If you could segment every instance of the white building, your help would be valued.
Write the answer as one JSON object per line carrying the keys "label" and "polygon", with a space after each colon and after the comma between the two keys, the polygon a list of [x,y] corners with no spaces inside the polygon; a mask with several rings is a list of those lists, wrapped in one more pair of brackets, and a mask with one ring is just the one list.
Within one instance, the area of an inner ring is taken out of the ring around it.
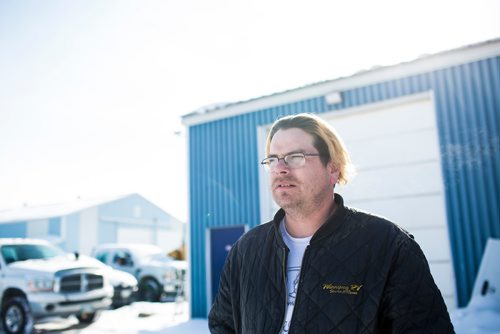
{"label": "white building", "polygon": [[0,237],[38,238],[48,240],[68,251],[77,251],[83,254],[90,254],[92,248],[99,244],[125,242],[142,243],[158,245],[167,252],[171,251],[180,247],[184,238],[184,224],[157,206],[138,194],[120,196],[96,200],[87,200],[79,199],[68,203],[37,206],[28,206],[14,210],[0,211]]}

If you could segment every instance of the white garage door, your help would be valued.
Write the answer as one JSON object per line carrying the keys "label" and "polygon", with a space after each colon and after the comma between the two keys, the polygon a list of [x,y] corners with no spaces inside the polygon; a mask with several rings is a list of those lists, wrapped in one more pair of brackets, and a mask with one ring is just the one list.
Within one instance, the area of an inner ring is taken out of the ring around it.
{"label": "white garage door", "polygon": [[142,227],[130,227],[120,226],[117,230],[117,243],[137,243],[150,244],[154,244],[154,237],[152,228]]}
{"label": "white garage door", "polygon": [[[347,186],[337,186],[336,191],[343,196],[347,206],[354,207],[383,216],[396,223],[413,234],[428,259],[433,276],[450,310],[456,308],[455,295],[455,288],[445,207],[444,192],[434,107],[431,93],[426,93],[413,96],[320,115],[332,124],[343,139],[357,168],[358,174]],[[259,174],[261,205],[261,217],[263,222],[270,220],[277,208],[270,194],[267,173],[262,169]],[[270,125],[257,128],[259,141],[260,155],[264,157],[264,144]]]}
{"label": "white garage door", "polygon": [[332,124],[344,140],[359,173],[347,186],[339,186],[336,191],[344,197],[346,205],[384,216],[401,226],[413,234],[425,253],[435,280],[441,291],[449,308],[455,308],[455,288],[445,207],[444,192],[434,107],[430,93],[351,110],[340,114],[331,113],[323,117]]}

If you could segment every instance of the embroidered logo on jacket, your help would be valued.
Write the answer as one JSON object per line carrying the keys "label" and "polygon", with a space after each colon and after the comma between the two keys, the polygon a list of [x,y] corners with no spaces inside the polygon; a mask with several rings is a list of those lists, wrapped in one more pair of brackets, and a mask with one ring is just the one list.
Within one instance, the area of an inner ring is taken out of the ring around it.
{"label": "embroidered logo on jacket", "polygon": [[324,283],[322,287],[324,291],[325,290],[332,294],[342,294],[357,295],[360,291],[363,285],[353,284],[347,285],[343,285],[331,283]]}

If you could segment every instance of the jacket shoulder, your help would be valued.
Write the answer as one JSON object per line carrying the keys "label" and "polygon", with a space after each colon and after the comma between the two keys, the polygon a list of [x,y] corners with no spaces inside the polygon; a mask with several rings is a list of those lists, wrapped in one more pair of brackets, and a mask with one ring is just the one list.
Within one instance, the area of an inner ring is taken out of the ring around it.
{"label": "jacket shoulder", "polygon": [[414,239],[413,235],[396,223],[393,222],[382,216],[378,215],[368,212],[353,208],[346,208],[348,212],[348,216],[350,221],[350,224],[354,224],[366,230],[371,233],[386,233],[394,237],[398,237],[402,240],[407,239]]}
{"label": "jacket shoulder", "polygon": [[275,243],[275,234],[273,224],[271,221],[257,226],[244,233],[232,246],[228,256],[231,260],[241,264],[243,260],[249,256],[253,256],[257,253],[263,251],[264,248],[272,247]]}
{"label": "jacket shoulder", "polygon": [[240,247],[248,244],[249,243],[253,244],[258,243],[264,242],[268,237],[274,233],[274,226],[272,221],[259,225],[251,229],[245,233],[241,236],[237,243]]}

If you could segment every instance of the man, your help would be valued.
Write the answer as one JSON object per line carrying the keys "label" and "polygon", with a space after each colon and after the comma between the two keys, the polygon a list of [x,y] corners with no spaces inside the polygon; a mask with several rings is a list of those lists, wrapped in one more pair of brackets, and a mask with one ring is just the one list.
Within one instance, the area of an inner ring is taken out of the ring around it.
{"label": "man", "polygon": [[222,272],[219,291],[209,315],[209,325],[211,333],[453,333],[453,328],[441,294],[434,282],[424,255],[410,234],[385,219],[346,207],[341,196],[334,193],[335,184],[347,182],[351,170],[350,158],[340,138],[330,126],[318,117],[308,114],[299,114],[278,119],[271,128],[266,145],[266,157],[261,163],[268,169],[273,199],[281,207],[272,221],[250,230],[231,249]]}

